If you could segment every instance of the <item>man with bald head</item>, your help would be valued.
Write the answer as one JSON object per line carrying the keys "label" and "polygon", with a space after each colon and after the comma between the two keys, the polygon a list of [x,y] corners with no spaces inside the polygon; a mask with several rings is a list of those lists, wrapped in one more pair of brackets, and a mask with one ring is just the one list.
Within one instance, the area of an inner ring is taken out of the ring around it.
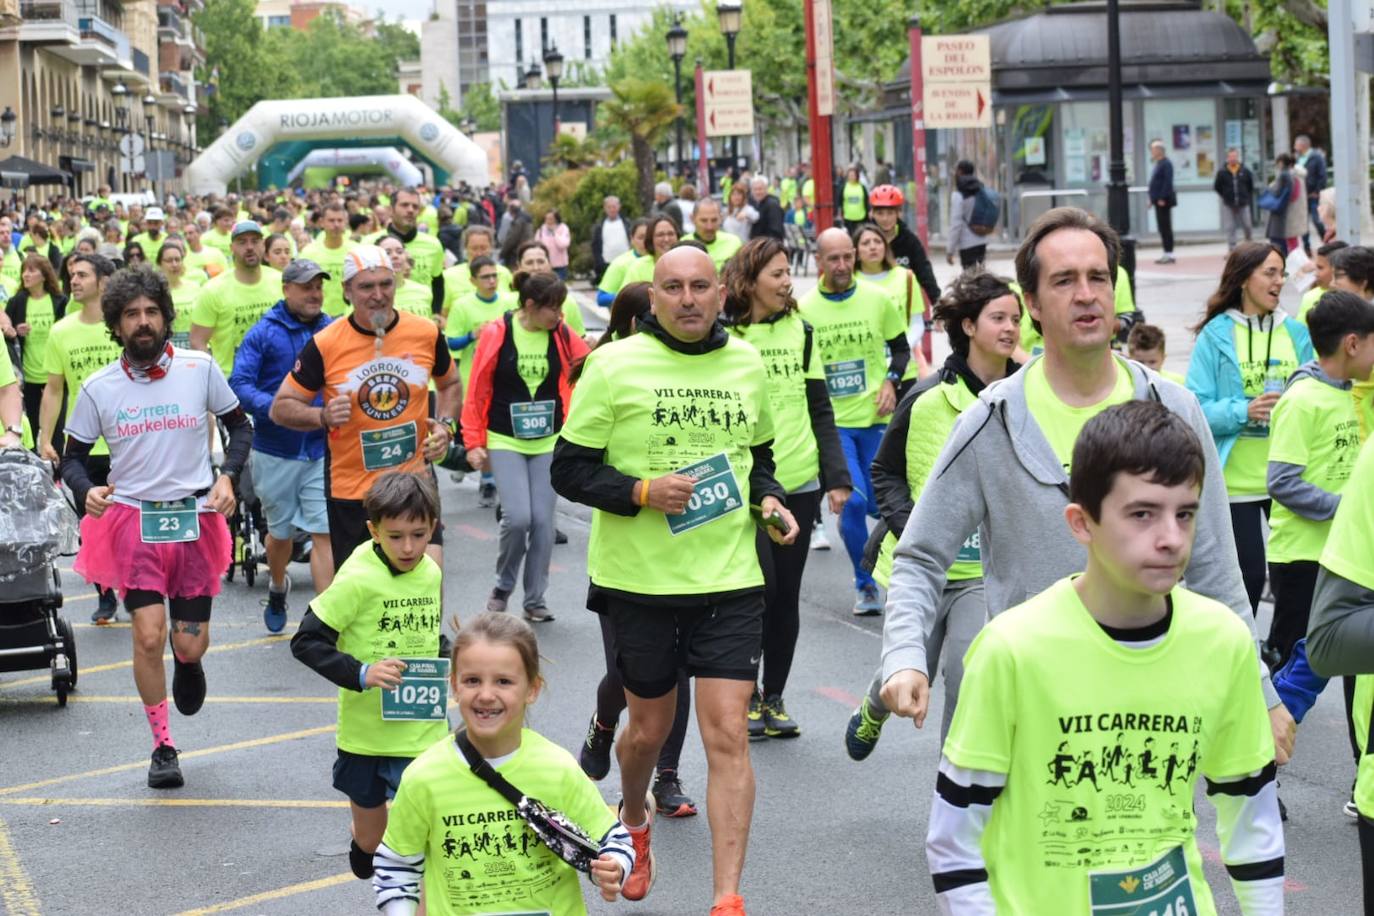
{"label": "man with bald head", "polygon": [[650,314],[639,322],[636,334],[596,349],[587,359],[554,453],[551,482],[560,495],[595,509],[587,560],[591,581],[587,605],[608,624],[629,709],[628,724],[617,742],[623,800],[620,817],[633,836],[638,859],[622,890],[628,900],[643,900],[654,878],[649,836],[653,799],[646,799],[654,764],[674,720],[678,668],[697,679],[695,701],[708,764],[708,815],[712,834],[715,914],[743,914],[738,891],[754,800],[754,781],[747,748],[746,714],[761,654],[764,580],[757,560],[752,504],[776,542],[791,543],[798,527],[783,504],[784,492],[774,478],[773,433],[764,366],[756,350],[726,332],[718,320],[722,292],[711,257],[693,246],[664,253],[655,265]]}
{"label": "man with bald head", "polygon": [[821,276],[818,285],[799,302],[802,316],[813,326],[838,429],[854,488],[840,518],[840,533],[853,567],[856,598],[853,613],[859,616],[878,615],[884,606],[876,583],[861,563],[868,534],[867,519],[878,511],[869,470],[896,402],[896,391],[911,357],[903,311],[884,289],[858,277],[855,271],[855,247],[847,232],[831,227],[817,237],[817,261]]}

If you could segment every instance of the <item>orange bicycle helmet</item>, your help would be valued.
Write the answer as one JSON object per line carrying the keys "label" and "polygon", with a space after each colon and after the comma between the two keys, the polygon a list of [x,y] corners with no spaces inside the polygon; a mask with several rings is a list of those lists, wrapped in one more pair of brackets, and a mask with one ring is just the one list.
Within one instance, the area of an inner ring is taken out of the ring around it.
{"label": "orange bicycle helmet", "polygon": [[892,184],[884,184],[873,188],[869,195],[869,203],[871,207],[888,207],[899,208],[904,205],[904,196],[901,190]]}

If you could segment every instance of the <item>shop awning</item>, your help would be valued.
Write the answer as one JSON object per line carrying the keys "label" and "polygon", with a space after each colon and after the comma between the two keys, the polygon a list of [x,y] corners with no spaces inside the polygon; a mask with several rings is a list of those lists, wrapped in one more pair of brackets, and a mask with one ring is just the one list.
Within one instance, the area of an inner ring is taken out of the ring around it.
{"label": "shop awning", "polygon": [[89,160],[84,158],[66,155],[59,156],[59,167],[73,174],[87,173],[95,171],[95,164]]}
{"label": "shop awning", "polygon": [[0,173],[7,174],[12,173],[25,176],[29,185],[56,184],[67,184],[72,177],[69,172],[40,163],[22,156],[14,155],[0,161]]}

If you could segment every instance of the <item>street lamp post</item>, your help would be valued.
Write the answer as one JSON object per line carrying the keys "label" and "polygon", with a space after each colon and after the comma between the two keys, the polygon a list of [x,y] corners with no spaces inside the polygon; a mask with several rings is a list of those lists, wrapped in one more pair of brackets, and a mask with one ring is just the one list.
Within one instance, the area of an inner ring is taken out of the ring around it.
{"label": "street lamp post", "polygon": [[[534,115],[532,119],[534,128],[536,157],[534,166],[535,170],[534,175],[538,175],[543,151],[537,100],[531,100],[534,107]],[[538,90],[541,85],[541,70],[537,61],[531,61],[529,68],[524,74],[524,84],[526,89],[531,91]]]}
{"label": "street lamp post", "polygon": [[[718,0],[716,7],[720,29],[727,43],[727,69],[735,70],[735,42],[742,25],[742,0]],[[737,166],[737,137],[731,136],[729,140],[729,151],[732,169]]]}
{"label": "street lamp post", "polygon": [[545,51],[543,59],[545,69],[552,88],[553,121],[554,131],[554,142],[557,141],[560,125],[558,98],[558,87],[563,72],[564,58],[558,51],[555,44]]}
{"label": "street lamp post", "polygon": [[1130,232],[1129,198],[1124,155],[1124,143],[1120,22],[1119,0],[1107,0],[1107,29],[1109,138],[1108,220],[1122,241],[1121,258],[1130,282],[1134,284],[1135,254],[1135,241]]}
{"label": "street lamp post", "polygon": [[[129,89],[123,81],[119,80],[110,90],[113,99],[116,122],[116,134],[121,138],[128,134],[129,108]],[[122,148],[119,158],[119,183],[121,191],[128,193],[128,180]],[[132,156],[127,157],[131,165]]]}
{"label": "street lamp post", "polygon": [[145,165],[144,174],[156,197],[156,181],[151,177],[152,169],[152,164],[154,129],[157,101],[156,97],[148,90],[142,100],[144,117],[146,126],[144,159]]}
{"label": "street lamp post", "polygon": [[[681,80],[681,62],[686,52],[688,31],[683,27],[680,14],[674,17],[673,25],[665,35],[670,55],[674,64],[676,101],[680,109],[682,103]],[[678,175],[685,173],[683,127],[683,120],[680,110],[676,122],[676,147],[678,159]]]}
{"label": "street lamp post", "polygon": [[0,113],[0,147],[6,148],[10,146],[15,136],[15,127],[17,119],[17,115],[9,105],[6,105],[2,113]]}

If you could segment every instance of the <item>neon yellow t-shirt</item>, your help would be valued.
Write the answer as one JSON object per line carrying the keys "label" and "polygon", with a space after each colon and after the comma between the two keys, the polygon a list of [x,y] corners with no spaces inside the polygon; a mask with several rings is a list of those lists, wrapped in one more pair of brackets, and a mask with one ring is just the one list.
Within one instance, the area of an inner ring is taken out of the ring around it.
{"label": "neon yellow t-shirt", "polygon": [[[952,384],[942,383],[921,394],[912,405],[905,448],[906,460],[906,482],[914,504],[918,501],[943,445],[960,414],[978,400],[961,377]],[[966,581],[982,576],[980,531],[975,531],[962,545],[946,575],[946,582]],[[894,551],[901,532],[889,532],[884,538],[873,572],[874,578],[886,588],[890,581]]]}
{"label": "neon yellow t-shirt", "polygon": [[1161,369],[1158,374],[1167,380],[1182,386],[1186,387],[1186,377],[1178,373],[1167,370]]}
{"label": "neon yellow t-shirt", "polygon": [[[1374,449],[1363,448],[1342,494],[1341,503],[1332,522],[1320,560],[1321,565],[1331,572],[1365,589],[1374,590],[1374,565],[1371,561],[1369,545],[1374,542]],[[1356,678],[1356,688],[1351,707],[1354,729],[1362,752],[1358,766],[1354,798],[1359,811],[1365,818],[1374,818],[1374,748],[1367,746],[1371,715],[1374,711],[1374,675],[1361,675]]]}
{"label": "neon yellow t-shirt", "polygon": [[[1349,479],[1360,450],[1359,423],[1350,393],[1307,375],[1293,382],[1280,399],[1271,415],[1269,462],[1280,462],[1304,467],[1303,480],[1328,492],[1341,493]],[[1302,518],[1275,499],[1271,513],[1267,557],[1269,562],[1319,561],[1331,522]]]}
{"label": "neon yellow t-shirt", "polygon": [[[474,333],[481,325],[497,319],[518,305],[515,294],[498,292],[492,300],[485,300],[474,291],[459,298],[449,311],[444,334],[448,338],[455,338]],[[465,391],[467,390],[477,341],[475,340],[465,348],[451,354],[458,361],[461,381]]]}
{"label": "neon yellow t-shirt", "polygon": [[[119,358],[122,347],[111,338],[103,319],[87,324],[81,320],[81,304],[73,302],[70,307],[76,309],[53,324],[50,330],[43,368],[45,380],[47,375],[63,376],[66,390],[66,417],[71,418],[84,381],[100,369]],[[102,436],[92,447],[91,453],[97,455],[109,455],[107,446]]]}
{"label": "neon yellow t-shirt", "polygon": [[825,377],[813,335],[810,354],[806,351],[807,339],[803,319],[794,312],[771,321],[730,326],[730,332],[752,344],[762,358],[768,377],[767,387],[775,434],[773,452],[776,480],[789,493],[819,479],[819,453],[808,406],[806,387],[809,380],[823,381]]}
{"label": "neon yellow t-shirt", "polygon": [[[524,382],[528,392],[528,397],[532,399],[547,377],[549,369],[548,352],[550,338],[549,332],[541,329],[529,330],[523,327],[516,312],[510,323],[512,341],[516,350],[518,375]],[[531,439],[522,439],[500,433],[488,431],[489,448],[511,451],[526,455],[540,455],[552,452],[556,443],[557,434]],[[480,341],[474,348],[483,345]]]}
{"label": "neon yellow t-shirt", "polygon": [[138,243],[142,249],[148,263],[155,265],[162,246],[168,240],[165,232],[160,233],[158,239],[154,240],[146,231],[131,238],[129,243]]}
{"label": "neon yellow t-shirt", "polygon": [[580,305],[570,290],[566,296],[562,305],[563,320],[573,332],[579,336],[585,336],[586,332]]}
{"label": "neon yellow t-shirt", "polygon": [[185,276],[177,287],[169,287],[173,300],[175,315],[172,326],[174,346],[189,348],[190,329],[192,321],[192,312],[201,289],[201,284],[194,283]]}
{"label": "neon yellow t-shirt", "polygon": [[[1297,351],[1289,334],[1280,327],[1280,333],[1259,330],[1249,331],[1244,324],[1233,322],[1233,336],[1236,354],[1240,364],[1245,397],[1253,399],[1269,391],[1282,391],[1284,383],[1299,366]],[[1247,421],[1227,458],[1223,471],[1228,493],[1232,497],[1267,497],[1267,473],[1270,428],[1268,424]]]}
{"label": "neon yellow t-shirt", "polygon": [[[470,264],[466,262],[444,270],[445,293],[444,312],[450,314],[453,304],[467,295],[475,292],[475,287],[471,278]],[[507,268],[498,264],[496,268],[498,279],[498,290],[509,290],[514,277]]]}
{"label": "neon yellow t-shirt", "polygon": [[820,284],[805,295],[800,303],[801,315],[815,328],[816,342],[834,411],[836,426],[846,428],[866,428],[886,423],[888,418],[878,416],[875,398],[888,372],[886,341],[905,334],[906,323],[898,307],[881,287],[858,278],[850,290],[836,298],[822,291]]}
{"label": "neon yellow t-shirt", "polygon": [[[17,385],[18,382],[7,347],[0,347],[0,390],[10,385]],[[21,411],[20,425],[22,430],[21,437],[21,445],[27,449],[32,449],[34,444],[32,432],[26,411]]]}
{"label": "neon yellow t-shirt", "polygon": [[614,295],[618,293],[627,283],[626,274],[630,266],[644,257],[632,248],[616,257],[609,263],[598,287],[599,291]]}
{"label": "neon yellow t-shirt", "polygon": [[[753,347],[731,336],[723,347],[698,355],[679,354],[648,333],[638,333],[594,350],[585,363],[560,436],[576,445],[605,450],[605,462],[635,479],[651,478],[709,463],[716,469],[697,494],[700,515],[673,517],[647,507],[628,517],[594,509],[588,556],[589,576],[595,585],[641,594],[672,595],[715,593],[763,585],[755,547],[755,527],[747,507],[753,458],[750,447],[775,439],[763,360]],[[704,522],[673,534],[671,529],[704,517]]]}
{"label": "neon yellow t-shirt", "polygon": [[202,245],[211,247],[219,251],[229,264],[232,254],[232,240],[229,233],[223,233],[213,227],[201,234]]}
{"label": "neon yellow t-shirt", "polygon": [[234,355],[247,331],[275,304],[282,299],[281,274],[270,268],[260,268],[260,275],[256,284],[248,285],[239,282],[233,271],[227,271],[203,286],[192,309],[192,324],[213,329],[210,345],[213,356],[227,377],[232,374]]}
{"label": "neon yellow t-shirt", "polygon": [[[427,555],[410,572],[396,573],[379,553],[370,539],[357,547],[342,565],[328,588],[310,601],[310,607],[321,621],[339,633],[337,650],[368,665],[386,658],[438,658],[442,615],[440,600],[442,574],[438,565]],[[448,727],[445,720],[384,721],[381,717],[381,689],[362,690],[339,688],[336,744],[342,750],[361,755],[414,757],[443,737]]]}
{"label": "neon yellow t-shirt", "polygon": [[413,265],[411,279],[418,282],[427,284],[444,273],[445,249],[435,236],[418,231],[410,242],[403,243]]}
{"label": "neon yellow t-shirt", "polygon": [[1307,322],[1307,314],[1315,306],[1322,296],[1327,290],[1319,286],[1314,284],[1314,286],[1305,292],[1301,298],[1299,308],[1296,319],[1305,325]]}
{"label": "neon yellow t-shirt", "polygon": [[21,276],[22,272],[22,259],[12,245],[0,260],[0,286],[11,296],[23,288]]}
{"label": "neon yellow t-shirt", "polygon": [[1215,914],[1195,836],[1194,789],[1199,776],[1230,781],[1271,764],[1275,752],[1251,635],[1228,607],[1178,587],[1171,592],[1173,613],[1167,634],[1154,646],[1133,649],[1110,638],[1085,609],[1070,579],[1063,579],[1026,603],[990,619],[970,647],[959,701],[943,753],[957,767],[1006,774],[1006,786],[995,802],[981,843],[997,912],[1054,912],[1086,914],[1091,910],[1089,873],[1143,868],[1173,853],[1183,860],[1196,904],[1189,914]]}
{"label": "neon yellow t-shirt", "polygon": [[399,310],[406,311],[424,318],[433,318],[432,306],[433,291],[428,284],[419,283],[412,279],[407,279],[400,284],[396,290],[394,301],[394,307]]}
{"label": "neon yellow t-shirt", "polygon": [[202,244],[202,248],[198,253],[187,248],[183,257],[183,261],[189,280],[194,272],[198,272],[202,275],[203,281],[213,278],[228,269],[229,263],[223,252],[216,248]]}
{"label": "neon yellow t-shirt", "polygon": [[742,248],[743,242],[736,236],[729,232],[718,231],[715,239],[709,243],[702,240],[694,233],[689,235],[685,238],[699,240],[706,248],[709,255],[712,259],[718,272],[731,257]]}
{"label": "neon yellow t-shirt", "polygon": [[51,296],[46,294],[39,298],[29,297],[25,312],[25,321],[30,327],[27,337],[23,339],[21,369],[26,382],[41,384],[45,382],[44,363],[50,330],[55,322],[55,316]]}
{"label": "neon yellow t-shirt", "polygon": [[1112,390],[1102,401],[1083,407],[1073,407],[1066,404],[1055,394],[1046,377],[1043,359],[1037,360],[1026,367],[1025,393],[1028,406],[1033,417],[1067,474],[1071,471],[1072,452],[1077,437],[1089,420],[1110,407],[1132,400],[1134,396],[1134,385],[1130,371],[1123,360],[1114,358],[1117,368],[1117,380]]}
{"label": "neon yellow t-shirt", "polygon": [[652,256],[648,255],[636,259],[627,265],[622,280],[621,287],[635,282],[653,282],[656,259]]}
{"label": "neon yellow t-shirt", "polygon": [[845,222],[858,222],[863,220],[866,214],[867,192],[863,185],[857,182],[846,182],[842,189],[841,202],[842,215]]}
{"label": "neon yellow t-shirt", "polygon": [[355,247],[356,243],[345,237],[339,247],[331,248],[326,243],[323,233],[320,238],[305,247],[301,252],[300,257],[314,261],[331,276],[322,281],[324,294],[323,311],[333,317],[339,317],[349,311],[344,299],[342,287],[343,275],[343,264],[347,253]]}
{"label": "neon yellow t-shirt", "polygon": [[[452,739],[442,740],[425,750],[406,769],[389,813],[383,841],[395,853],[406,856],[424,854],[423,894],[427,912],[433,916],[510,913],[580,916],[586,912],[580,875],[539,841],[509,803],[474,773]],[[560,811],[597,842],[617,823],[605,801],[568,752],[529,729],[522,730],[520,749],[495,768],[521,791]]]}

